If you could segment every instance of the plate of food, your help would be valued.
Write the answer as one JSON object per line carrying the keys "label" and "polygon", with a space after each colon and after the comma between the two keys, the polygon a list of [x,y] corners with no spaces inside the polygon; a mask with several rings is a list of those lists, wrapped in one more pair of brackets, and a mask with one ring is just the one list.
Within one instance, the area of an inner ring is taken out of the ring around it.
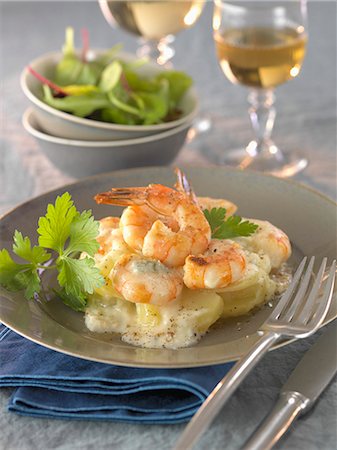
{"label": "plate of food", "polygon": [[[178,169],[153,167],[113,172],[89,178],[42,195],[19,206],[0,219],[0,321],[21,335],[41,345],[73,356],[106,363],[136,367],[161,368],[195,367],[222,363],[240,358],[259,338],[257,332],[291,279],[292,271],[303,255],[336,258],[336,203],[318,193],[298,184],[259,174],[216,167]],[[336,318],[337,300],[335,296],[326,321]]]}

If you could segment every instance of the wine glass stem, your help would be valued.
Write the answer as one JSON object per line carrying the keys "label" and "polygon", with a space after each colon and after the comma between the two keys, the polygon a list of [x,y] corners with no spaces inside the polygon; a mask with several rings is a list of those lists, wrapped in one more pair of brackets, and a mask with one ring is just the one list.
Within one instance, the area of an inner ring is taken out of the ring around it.
{"label": "wine glass stem", "polygon": [[271,136],[274,124],[276,114],[276,110],[273,106],[275,100],[275,96],[272,89],[251,89],[248,96],[248,101],[250,105],[249,114],[252,125],[255,135],[255,141],[254,141],[248,145],[247,150],[253,157],[266,152],[270,153],[272,145]]}
{"label": "wine glass stem", "polygon": [[175,53],[174,47],[170,45],[174,42],[175,37],[173,35],[169,35],[157,40],[155,39],[147,39],[141,38],[141,47],[137,50],[137,55],[141,57],[145,57],[144,56],[156,61],[159,65],[164,66],[168,66],[170,61],[173,57]]}

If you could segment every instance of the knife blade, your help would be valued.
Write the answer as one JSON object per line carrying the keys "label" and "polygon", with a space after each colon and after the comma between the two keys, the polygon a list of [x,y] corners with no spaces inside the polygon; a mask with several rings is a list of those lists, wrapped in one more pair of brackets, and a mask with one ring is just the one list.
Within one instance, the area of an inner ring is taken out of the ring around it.
{"label": "knife blade", "polygon": [[320,336],[316,342],[306,353],[294,370],[281,390],[279,399],[274,408],[268,415],[252,436],[245,444],[241,450],[267,450],[271,449],[287,430],[293,421],[300,415],[308,411],[313,405],[320,395],[328,385],[337,371],[337,352],[336,348],[337,326],[337,320]]}

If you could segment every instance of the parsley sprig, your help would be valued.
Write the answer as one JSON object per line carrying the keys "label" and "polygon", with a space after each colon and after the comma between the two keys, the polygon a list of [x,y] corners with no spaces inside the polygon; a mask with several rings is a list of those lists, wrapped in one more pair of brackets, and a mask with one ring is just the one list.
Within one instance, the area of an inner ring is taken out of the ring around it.
{"label": "parsley sprig", "polygon": [[[46,215],[40,218],[38,224],[38,246],[32,246],[29,237],[23,237],[22,233],[16,230],[13,239],[13,253],[26,262],[16,263],[5,248],[0,251],[0,285],[11,291],[24,290],[24,295],[27,299],[31,299],[42,290],[41,275],[45,270],[54,270],[58,272],[57,280],[60,287],[57,293],[63,302],[75,310],[83,310],[86,305],[87,294],[93,293],[94,289],[102,285],[104,280],[91,257],[95,254],[99,247],[97,239],[99,223],[95,221],[90,211],[78,212],[69,193],[65,192],[62,196],[57,197],[55,204],[48,204]],[[88,256],[78,259],[78,254],[85,251]]]}
{"label": "parsley sprig", "polygon": [[210,210],[203,210],[204,214],[211,227],[211,237],[214,239],[229,239],[242,236],[246,237],[252,235],[257,229],[259,226],[245,219],[244,222],[240,216],[231,216],[226,219],[226,209],[221,207],[217,208],[214,207]]}

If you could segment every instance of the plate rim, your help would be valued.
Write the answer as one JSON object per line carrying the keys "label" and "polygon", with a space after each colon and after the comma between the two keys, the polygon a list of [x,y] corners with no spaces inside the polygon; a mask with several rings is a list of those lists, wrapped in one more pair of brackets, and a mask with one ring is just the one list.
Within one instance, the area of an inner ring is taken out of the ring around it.
{"label": "plate rim", "polygon": [[[49,189],[41,194],[36,195],[19,203],[0,215],[0,221],[19,208],[30,202],[48,195],[60,189],[71,187],[83,183],[115,173],[143,171],[155,169],[168,169],[173,168],[175,164],[171,166],[148,166],[114,170],[101,173],[85,177],[55,188]],[[205,166],[201,165],[181,165],[181,169],[204,169],[215,168],[219,170],[223,170],[228,172],[241,173],[247,173],[269,179],[277,180],[286,184],[291,184],[296,187],[306,190],[322,198],[322,199],[331,203],[337,207],[337,201],[316,189],[303,183],[287,178],[279,178],[272,175],[252,170],[243,171],[242,169],[232,168],[224,166],[210,165]]]}
{"label": "plate rim", "polygon": [[[157,364],[153,363],[149,364],[140,362],[136,364],[129,362],[117,363],[112,361],[104,360],[97,358],[74,353],[68,350],[61,349],[51,345],[43,343],[37,339],[27,336],[21,332],[1,321],[0,323],[23,338],[27,339],[37,345],[40,345],[53,351],[69,356],[89,361],[105,364],[116,366],[136,368],[161,369],[183,369],[205,367],[216,365],[220,365],[231,362],[235,362],[242,358],[239,356],[231,358],[229,357],[224,357],[220,360],[216,362],[199,362],[184,364],[186,363],[174,363],[173,366],[171,362]],[[267,352],[277,350],[290,344],[302,340],[299,338],[282,338],[281,341],[273,345]],[[335,321],[337,317],[334,317],[324,321],[317,331]],[[252,337],[252,347],[258,340],[259,336],[255,333]],[[191,347],[186,347],[186,349],[190,348],[194,349],[192,345]]]}

